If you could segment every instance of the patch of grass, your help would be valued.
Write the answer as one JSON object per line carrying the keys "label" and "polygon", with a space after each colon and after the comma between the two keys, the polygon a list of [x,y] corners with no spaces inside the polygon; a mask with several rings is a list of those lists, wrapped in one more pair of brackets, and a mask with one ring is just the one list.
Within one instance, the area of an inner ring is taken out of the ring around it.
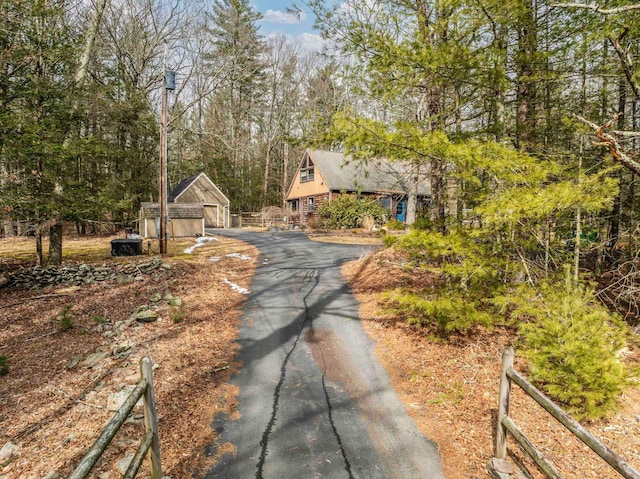
{"label": "patch of grass", "polygon": [[445,388],[445,391],[440,393],[435,397],[426,401],[426,404],[430,405],[447,404],[457,404],[461,402],[464,397],[464,388],[463,384],[459,382],[455,382],[452,386],[447,385],[442,383],[441,386]]}
{"label": "patch of grass", "polygon": [[7,356],[1,354],[0,359],[0,376],[4,376],[8,374],[9,372],[9,360]]}
{"label": "patch of grass", "polygon": [[98,315],[94,315],[92,318],[93,321],[97,324],[103,324],[109,321],[108,320],[108,319],[102,316]]}
{"label": "patch of grass", "polygon": [[171,306],[169,312],[170,317],[173,323],[177,324],[181,323],[184,319],[185,312],[184,311],[184,307],[182,306],[177,307],[175,306]]}

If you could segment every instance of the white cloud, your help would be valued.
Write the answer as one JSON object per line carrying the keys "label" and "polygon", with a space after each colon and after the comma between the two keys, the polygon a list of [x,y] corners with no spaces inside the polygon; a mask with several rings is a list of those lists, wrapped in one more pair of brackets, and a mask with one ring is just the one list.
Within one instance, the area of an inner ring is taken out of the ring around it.
{"label": "white cloud", "polygon": [[314,34],[307,32],[303,32],[303,33],[293,36],[292,40],[299,45],[302,51],[311,52],[316,52],[321,51],[324,46],[326,42],[320,35]]}
{"label": "white cloud", "polygon": [[306,15],[304,12],[300,12],[298,18],[298,15],[285,12],[278,10],[267,9],[263,16],[263,21],[267,23],[282,24],[297,24],[305,20],[306,20]]}
{"label": "white cloud", "polygon": [[326,44],[326,40],[322,39],[320,35],[314,34],[308,32],[304,32],[299,34],[289,34],[273,33],[267,36],[269,38],[273,38],[284,35],[288,42],[293,45],[297,45],[302,53],[320,52]]}

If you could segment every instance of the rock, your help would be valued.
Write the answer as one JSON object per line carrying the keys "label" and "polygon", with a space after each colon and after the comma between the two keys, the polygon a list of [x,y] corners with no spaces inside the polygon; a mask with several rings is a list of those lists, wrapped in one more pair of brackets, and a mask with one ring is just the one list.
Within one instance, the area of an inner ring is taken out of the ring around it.
{"label": "rock", "polygon": [[131,414],[124,423],[128,424],[142,424],[144,420],[144,414]]}
{"label": "rock", "polygon": [[103,360],[109,357],[109,353],[98,350],[95,352],[88,355],[80,364],[83,367],[88,368],[92,368],[96,366]]}
{"label": "rock", "polygon": [[136,309],[136,313],[137,313],[148,310],[150,309],[149,305],[141,305]]}
{"label": "rock", "polygon": [[135,320],[139,322],[153,322],[157,321],[158,317],[158,315],[155,311],[149,310],[145,310],[140,312],[135,315]]}
{"label": "rock", "polygon": [[71,370],[75,369],[78,365],[80,361],[80,358],[76,356],[73,356],[67,363],[66,368],[67,370]]}
{"label": "rock", "polygon": [[8,284],[9,283],[9,279],[4,276],[0,276],[0,288]]}
{"label": "rock", "polygon": [[145,276],[141,275],[138,275],[134,277],[134,281],[139,282],[143,281],[145,280]]}
{"label": "rock", "polygon": [[0,466],[3,466],[9,463],[14,457],[18,455],[19,450],[19,446],[10,441],[5,443],[0,452]]}
{"label": "rock", "polygon": [[155,293],[150,297],[150,301],[154,303],[159,302],[162,298],[161,294],[159,293]]}
{"label": "rock", "polygon": [[110,473],[107,471],[102,473],[97,476],[98,479],[110,479]]}
{"label": "rock", "polygon": [[[121,390],[115,393],[109,395],[107,399],[107,410],[113,412],[117,411],[119,409],[129,396],[131,392],[135,389],[135,385],[124,385]],[[142,397],[136,404],[136,406],[142,406]]]}
{"label": "rock", "polygon": [[59,473],[57,472],[52,472],[43,477],[43,479],[58,479],[61,477]]}
{"label": "rock", "polygon": [[136,345],[135,341],[131,340],[127,340],[122,342],[121,342],[113,346],[112,351],[113,355],[118,355],[127,351],[131,349]]}
{"label": "rock", "polygon": [[172,267],[171,265],[166,263],[162,263],[161,266],[162,269],[166,270],[170,270]]}
{"label": "rock", "polygon": [[133,276],[129,274],[118,273],[115,277],[115,280],[117,284],[127,284],[133,282],[134,280]]}
{"label": "rock", "polygon": [[134,454],[130,454],[126,456],[117,461],[114,466],[115,470],[121,475],[125,474],[134,457]]}
{"label": "rock", "polygon": [[164,301],[170,301],[175,298],[174,297],[172,294],[168,293],[164,295]]}

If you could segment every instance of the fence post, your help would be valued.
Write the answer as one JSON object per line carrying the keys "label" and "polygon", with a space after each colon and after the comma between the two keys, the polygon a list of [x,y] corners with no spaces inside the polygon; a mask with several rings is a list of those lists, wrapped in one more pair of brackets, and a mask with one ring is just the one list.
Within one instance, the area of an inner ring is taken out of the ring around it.
{"label": "fence post", "polygon": [[506,348],[502,355],[502,361],[500,385],[499,405],[498,410],[496,429],[495,458],[505,460],[507,456],[507,430],[502,421],[505,416],[508,416],[509,410],[510,395],[511,385],[510,380],[507,375],[507,371],[513,367],[514,357],[514,352],[512,348]]}
{"label": "fence post", "polygon": [[143,397],[144,419],[145,429],[147,433],[152,432],[153,436],[151,446],[149,450],[151,463],[151,479],[162,479],[162,472],[158,431],[158,421],[156,412],[154,388],[153,383],[152,361],[147,357],[143,357],[140,362],[140,369],[141,375],[145,380],[147,384],[146,390]]}

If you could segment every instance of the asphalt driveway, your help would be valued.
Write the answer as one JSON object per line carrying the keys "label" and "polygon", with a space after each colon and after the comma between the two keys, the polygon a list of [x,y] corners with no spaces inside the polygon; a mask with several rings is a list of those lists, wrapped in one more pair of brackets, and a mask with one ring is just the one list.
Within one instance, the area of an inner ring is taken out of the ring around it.
{"label": "asphalt driveway", "polygon": [[212,427],[221,434],[216,443],[209,446],[208,454],[214,456],[222,444],[231,443],[237,450],[236,454],[226,454],[205,474],[205,479],[293,479],[322,477],[334,479],[415,478],[443,479],[437,448],[418,431],[391,386],[387,373],[376,360],[373,343],[363,330],[358,318],[358,303],[351,294],[340,272],[340,265],[365,253],[368,247],[311,242],[300,232],[261,233],[230,229],[214,231],[216,235],[235,237],[257,246],[261,254],[244,315],[239,341],[242,369],[231,381],[239,387],[238,408],[241,418],[215,417]]}

